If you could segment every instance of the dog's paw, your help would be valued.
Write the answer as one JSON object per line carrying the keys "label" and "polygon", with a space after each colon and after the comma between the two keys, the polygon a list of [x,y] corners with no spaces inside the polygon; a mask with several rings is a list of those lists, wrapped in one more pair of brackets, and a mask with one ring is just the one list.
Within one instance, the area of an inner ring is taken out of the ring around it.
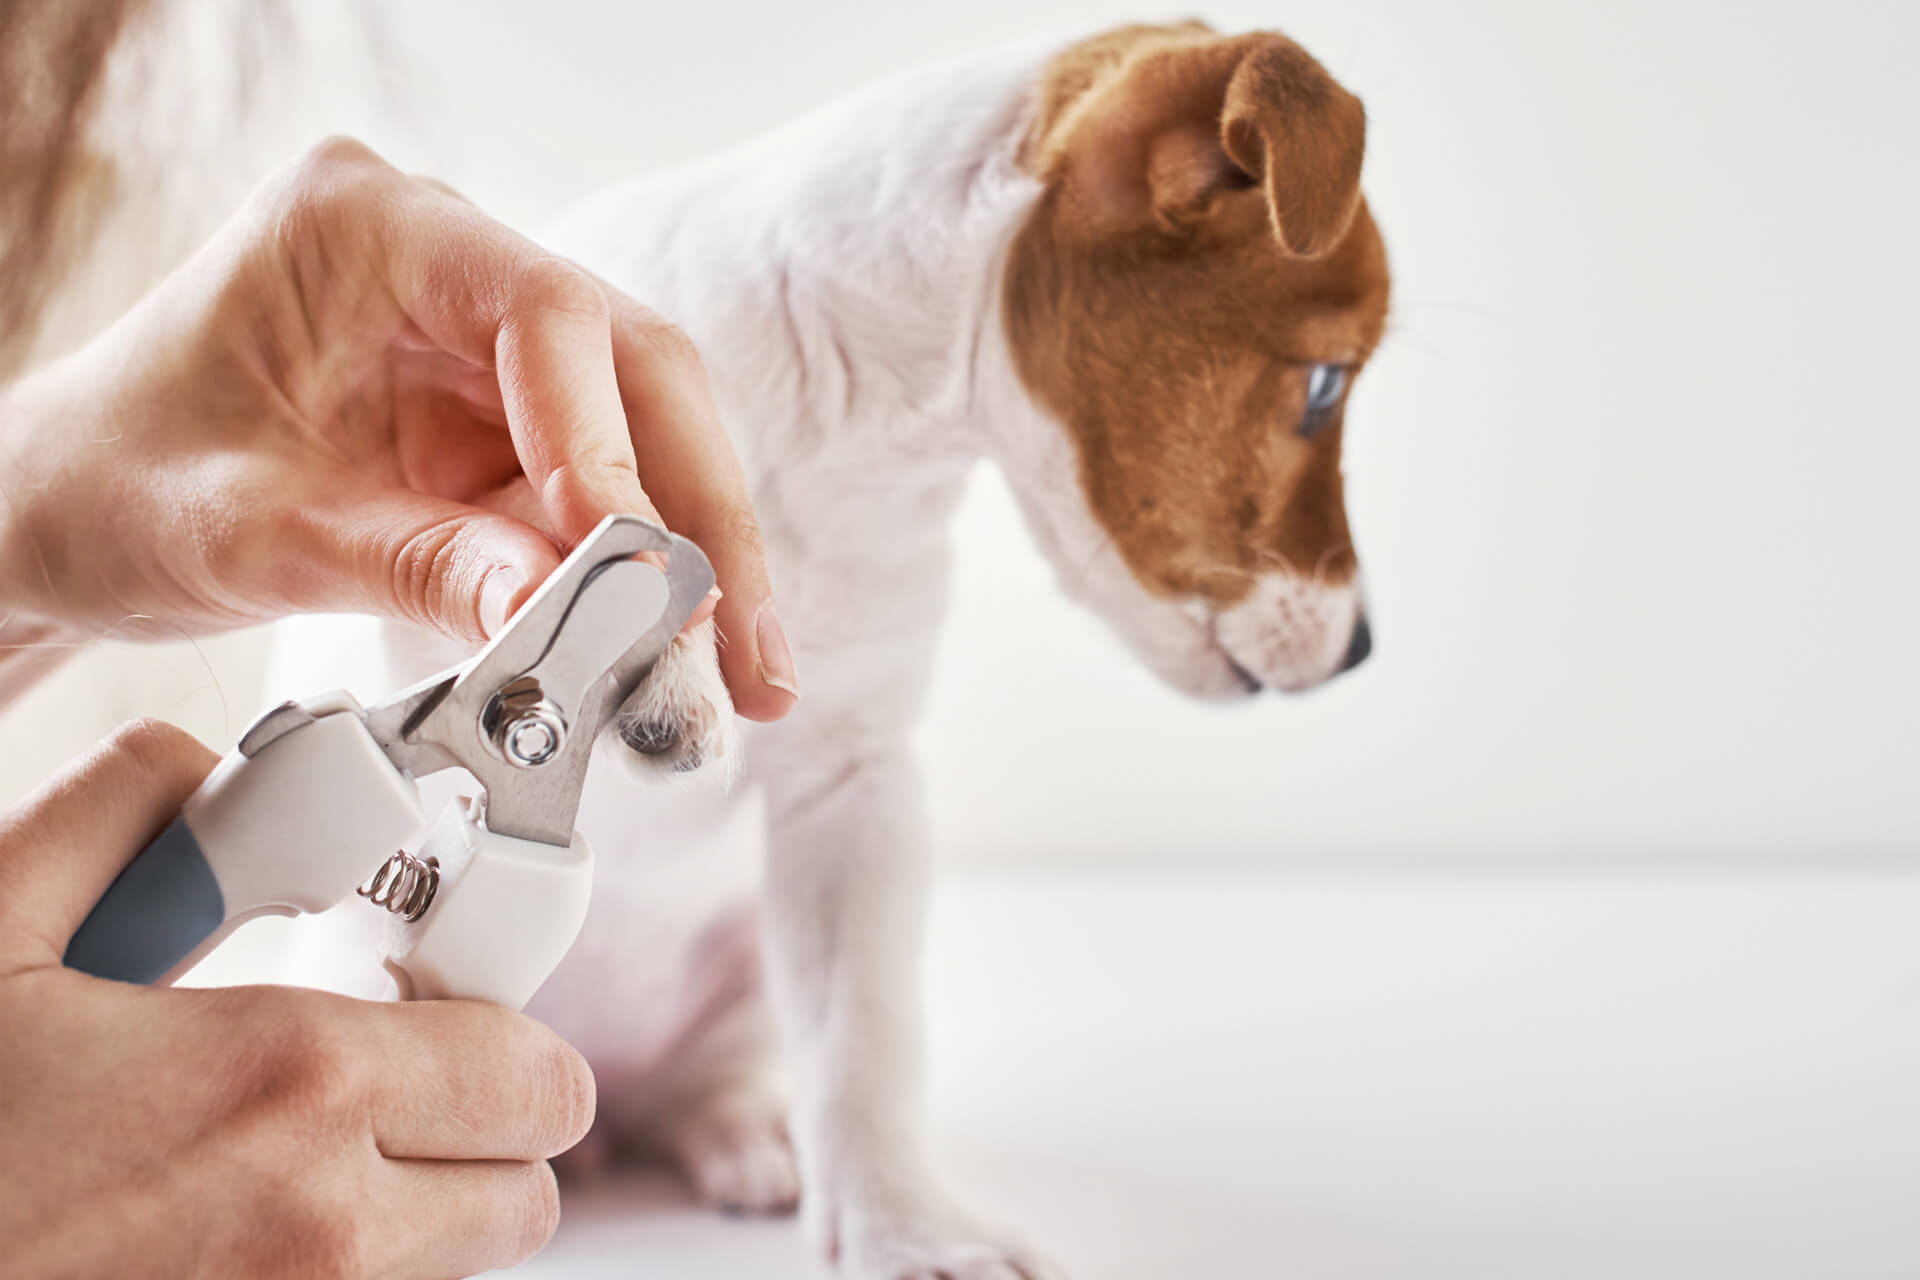
{"label": "dog's paw", "polygon": [[621,707],[616,720],[617,733],[630,758],[653,772],[672,774],[715,771],[730,779],[737,770],[740,747],[733,706],[719,670],[713,622],[709,621],[693,631],[678,637]]}
{"label": "dog's paw", "polygon": [[664,1141],[693,1191],[704,1201],[728,1212],[747,1214],[786,1214],[796,1209],[800,1198],[800,1176],[786,1124],[785,1107],[776,1092],[752,1086],[720,1090],[678,1108],[665,1128]]}
{"label": "dog's paw", "polygon": [[1062,1272],[1007,1233],[984,1227],[932,1191],[891,1192],[877,1197],[844,1189],[838,1194],[818,1194],[810,1183],[803,1208],[808,1236],[847,1280],[1062,1280]]}
{"label": "dog's paw", "polygon": [[996,1233],[963,1221],[914,1221],[868,1226],[843,1240],[838,1255],[839,1271],[850,1280],[1063,1280],[1060,1272],[1023,1245],[1000,1239]]}

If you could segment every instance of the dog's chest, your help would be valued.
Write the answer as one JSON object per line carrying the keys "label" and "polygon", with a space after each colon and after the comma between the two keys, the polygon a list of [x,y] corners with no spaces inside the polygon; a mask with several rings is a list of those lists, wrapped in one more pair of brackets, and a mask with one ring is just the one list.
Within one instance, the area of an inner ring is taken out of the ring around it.
{"label": "dog's chest", "polygon": [[579,940],[528,1010],[566,1036],[598,1067],[638,1066],[666,1056],[699,1013],[708,974],[702,972],[703,943],[720,921],[751,911],[759,890],[763,839],[757,795],[745,787],[730,793],[699,777],[676,787],[644,786],[623,775],[627,766],[607,748],[596,759],[578,820],[596,854],[593,900]]}

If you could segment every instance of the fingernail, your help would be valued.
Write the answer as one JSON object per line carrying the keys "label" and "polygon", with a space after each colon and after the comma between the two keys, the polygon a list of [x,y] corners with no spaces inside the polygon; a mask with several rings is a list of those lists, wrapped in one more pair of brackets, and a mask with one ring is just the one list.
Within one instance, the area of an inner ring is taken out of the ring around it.
{"label": "fingernail", "polygon": [[683,629],[683,634],[692,631],[713,618],[717,605],[723,594],[718,587],[714,586],[709,591],[698,606],[692,611]]}
{"label": "fingernail", "polygon": [[525,588],[527,580],[521,571],[510,566],[500,566],[490,570],[484,581],[480,605],[480,620],[482,628],[488,638],[496,636],[508,620],[513,603]]}
{"label": "fingernail", "polygon": [[794,660],[788,640],[775,612],[772,600],[768,600],[761,607],[756,618],[756,635],[759,657],[759,674],[763,683],[788,693],[796,698],[800,697]]}

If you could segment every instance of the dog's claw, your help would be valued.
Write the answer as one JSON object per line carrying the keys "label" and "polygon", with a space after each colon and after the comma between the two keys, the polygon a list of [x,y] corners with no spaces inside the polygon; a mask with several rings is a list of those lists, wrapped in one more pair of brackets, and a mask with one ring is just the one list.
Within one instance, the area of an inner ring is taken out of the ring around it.
{"label": "dog's claw", "polygon": [[719,670],[711,621],[676,640],[622,706],[617,722],[618,738],[633,753],[627,758],[647,763],[653,771],[673,775],[692,773],[717,765],[731,771],[738,756],[732,704]]}
{"label": "dog's claw", "polygon": [[679,741],[675,727],[661,721],[636,719],[620,723],[620,737],[628,747],[644,755],[660,755],[672,750]]}

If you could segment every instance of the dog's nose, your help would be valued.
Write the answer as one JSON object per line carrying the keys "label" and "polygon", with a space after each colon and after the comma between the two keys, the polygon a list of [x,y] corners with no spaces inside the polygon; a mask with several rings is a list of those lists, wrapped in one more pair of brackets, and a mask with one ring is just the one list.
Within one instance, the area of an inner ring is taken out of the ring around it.
{"label": "dog's nose", "polygon": [[1373,645],[1370,624],[1366,615],[1362,613],[1357,617],[1350,640],[1349,647],[1340,670],[1342,672],[1350,671],[1365,661],[1372,651]]}

